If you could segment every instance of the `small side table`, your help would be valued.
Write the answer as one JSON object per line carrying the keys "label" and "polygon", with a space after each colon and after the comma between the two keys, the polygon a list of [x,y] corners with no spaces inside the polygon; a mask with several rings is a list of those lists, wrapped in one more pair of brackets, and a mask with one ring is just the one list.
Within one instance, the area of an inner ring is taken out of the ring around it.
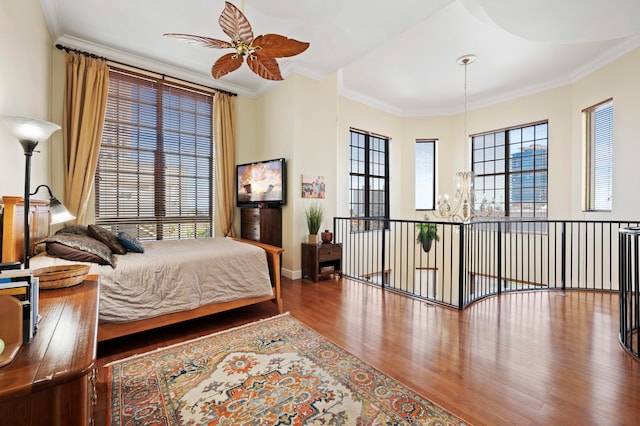
{"label": "small side table", "polygon": [[301,243],[302,276],[317,282],[322,278],[329,278],[335,275],[342,276],[342,248],[341,244],[333,244],[329,243],[315,244]]}

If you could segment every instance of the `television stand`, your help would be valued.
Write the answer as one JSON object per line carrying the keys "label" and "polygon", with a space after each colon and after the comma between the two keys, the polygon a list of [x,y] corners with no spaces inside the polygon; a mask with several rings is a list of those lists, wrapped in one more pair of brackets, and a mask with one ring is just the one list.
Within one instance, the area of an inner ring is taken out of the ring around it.
{"label": "television stand", "polygon": [[279,247],[282,247],[282,213],[281,208],[277,207],[271,208],[259,208],[241,208],[241,238],[260,242]]}

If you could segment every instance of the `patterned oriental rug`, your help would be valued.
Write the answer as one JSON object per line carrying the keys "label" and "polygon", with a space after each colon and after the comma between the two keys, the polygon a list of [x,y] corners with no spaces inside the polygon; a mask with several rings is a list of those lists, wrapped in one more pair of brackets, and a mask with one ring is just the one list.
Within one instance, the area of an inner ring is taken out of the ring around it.
{"label": "patterned oriental rug", "polygon": [[116,425],[357,425],[464,425],[464,422],[343,350],[287,314],[267,319],[108,364],[110,403],[108,424]]}

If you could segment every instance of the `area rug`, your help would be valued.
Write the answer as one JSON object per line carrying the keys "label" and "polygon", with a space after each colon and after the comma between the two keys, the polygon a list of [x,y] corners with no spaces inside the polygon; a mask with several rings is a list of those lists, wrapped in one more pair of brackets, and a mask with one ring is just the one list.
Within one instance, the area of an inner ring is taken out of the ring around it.
{"label": "area rug", "polygon": [[108,364],[110,405],[107,424],[116,425],[402,425],[464,425],[461,420],[335,345],[288,314],[284,314],[243,326]]}

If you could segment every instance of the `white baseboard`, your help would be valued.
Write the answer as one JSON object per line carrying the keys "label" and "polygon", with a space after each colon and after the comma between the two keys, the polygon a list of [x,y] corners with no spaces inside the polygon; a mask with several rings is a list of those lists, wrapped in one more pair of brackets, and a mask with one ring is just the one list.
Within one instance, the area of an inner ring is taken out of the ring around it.
{"label": "white baseboard", "polygon": [[301,279],[302,277],[302,272],[301,270],[297,270],[293,271],[285,268],[281,268],[281,276],[292,280]]}

